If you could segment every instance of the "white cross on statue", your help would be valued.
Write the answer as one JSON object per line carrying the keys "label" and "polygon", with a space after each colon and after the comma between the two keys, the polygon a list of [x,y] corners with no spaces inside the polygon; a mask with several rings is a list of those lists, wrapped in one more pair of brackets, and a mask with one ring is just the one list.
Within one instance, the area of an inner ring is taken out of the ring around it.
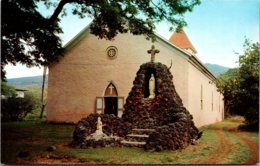
{"label": "white cross on statue", "polygon": [[111,95],[113,92],[113,90],[114,88],[112,84],[109,86],[110,92]]}
{"label": "white cross on statue", "polygon": [[149,55],[150,53],[151,55],[151,62],[153,63],[155,60],[155,54],[161,52],[159,50],[155,49],[155,47],[153,44],[151,49],[147,51]]}

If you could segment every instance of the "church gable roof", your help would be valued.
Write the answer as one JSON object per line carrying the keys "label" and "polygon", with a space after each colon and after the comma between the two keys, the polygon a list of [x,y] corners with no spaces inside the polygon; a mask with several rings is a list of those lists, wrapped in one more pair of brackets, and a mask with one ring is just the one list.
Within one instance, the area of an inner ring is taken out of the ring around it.
{"label": "church gable roof", "polygon": [[[155,34],[156,37],[158,42],[162,41],[160,42],[164,43],[169,46],[168,48],[174,49],[174,50],[179,52],[180,54],[178,55],[181,55],[192,61],[194,65],[198,67],[204,74],[209,76],[212,80],[215,80],[216,78],[203,64],[195,55],[190,53],[186,51],[182,48],[170,41],[168,41],[164,38],[158,34]],[[84,28],[73,38],[67,43],[64,45],[65,51],[69,51],[71,49],[76,45],[84,38],[88,35],[90,34],[90,24]],[[195,48],[192,45],[184,31],[184,34],[181,34],[186,36],[186,39],[190,44],[194,50],[191,50],[196,52]],[[173,34],[171,38],[175,35]]]}
{"label": "church gable roof", "polygon": [[70,40],[63,46],[67,52],[69,50],[76,45],[85,37],[89,34],[90,34],[90,24],[88,25],[84,28],[75,36]]}
{"label": "church gable roof", "polygon": [[178,32],[174,32],[172,36],[170,37],[169,41],[173,44],[180,48],[185,49],[190,49],[195,53],[197,53],[196,49],[194,47],[190,41],[186,34],[182,29],[181,31],[177,33]]}

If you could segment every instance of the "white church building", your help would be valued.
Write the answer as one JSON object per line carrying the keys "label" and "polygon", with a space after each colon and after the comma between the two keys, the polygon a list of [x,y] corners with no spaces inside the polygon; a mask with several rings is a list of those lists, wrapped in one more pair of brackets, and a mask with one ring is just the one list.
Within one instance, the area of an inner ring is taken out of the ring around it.
{"label": "white church building", "polygon": [[222,94],[218,92],[215,83],[216,78],[202,63],[196,56],[197,51],[192,45],[184,31],[180,33],[175,33],[167,40],[157,35],[154,43],[146,39],[145,36],[128,34],[120,34],[112,41],[101,39],[91,34],[89,27],[86,27],[65,46],[66,51],[64,57],[57,63],[49,66],[49,74],[47,104],[47,121],[75,123],[92,113],[96,113],[114,114],[121,117],[124,110],[124,103],[133,85],[136,73],[142,64],[150,61],[151,57],[147,52],[154,45],[161,52],[155,55],[155,61],[160,62],[170,67],[171,66],[170,70],[173,76],[173,83],[186,108],[193,116],[195,124],[198,127],[223,120],[224,116],[224,103]]}

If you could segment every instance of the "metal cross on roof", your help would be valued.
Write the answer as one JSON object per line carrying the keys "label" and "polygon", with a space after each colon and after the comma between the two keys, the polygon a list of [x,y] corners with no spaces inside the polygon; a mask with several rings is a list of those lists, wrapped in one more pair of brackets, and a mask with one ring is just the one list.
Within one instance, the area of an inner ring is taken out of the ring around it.
{"label": "metal cross on roof", "polygon": [[161,52],[159,50],[155,49],[155,47],[156,46],[152,45],[151,49],[146,52],[149,54],[151,54],[151,62],[154,63],[155,59],[155,54]]}

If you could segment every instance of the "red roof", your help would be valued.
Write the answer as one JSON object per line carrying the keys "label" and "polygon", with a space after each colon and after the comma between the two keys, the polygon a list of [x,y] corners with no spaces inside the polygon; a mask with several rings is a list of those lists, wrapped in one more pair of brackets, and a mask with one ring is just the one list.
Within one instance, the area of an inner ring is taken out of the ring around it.
{"label": "red roof", "polygon": [[170,37],[169,41],[173,44],[180,48],[185,49],[190,49],[195,53],[197,53],[196,49],[194,47],[188,38],[186,34],[182,29],[181,31],[177,33],[178,32],[174,32],[172,36]]}

